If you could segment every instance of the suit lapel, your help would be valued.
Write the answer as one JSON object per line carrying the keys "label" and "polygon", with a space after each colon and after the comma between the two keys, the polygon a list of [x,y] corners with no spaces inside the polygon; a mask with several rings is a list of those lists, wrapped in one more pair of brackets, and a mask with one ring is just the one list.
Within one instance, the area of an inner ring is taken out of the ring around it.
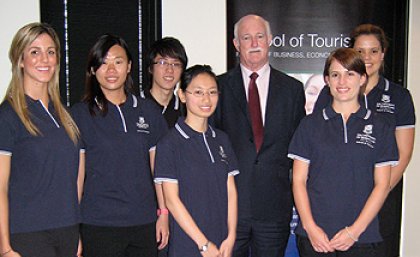
{"label": "suit lapel", "polygon": [[275,128],[277,123],[280,122],[278,118],[279,118],[279,112],[282,110],[279,110],[279,102],[282,98],[282,92],[279,81],[282,80],[276,74],[275,70],[273,70],[270,65],[270,74],[268,94],[267,99],[265,116],[264,131],[264,138],[263,143],[261,147],[260,152],[264,150],[267,142],[270,142],[270,136],[274,133],[278,133],[272,128]]}
{"label": "suit lapel", "polygon": [[[278,87],[275,82],[279,80],[278,79],[273,71],[270,66],[270,73],[268,98],[267,100],[265,117],[264,130],[264,137],[262,145],[260,150],[258,154],[264,149],[269,136],[270,116],[277,111],[276,108],[276,100],[281,99],[280,95],[281,93]],[[244,84],[241,70],[239,65],[233,72],[230,77],[231,83],[228,83],[231,87],[235,100],[240,107],[240,108],[247,119],[249,126],[250,135],[252,138],[252,124],[250,116],[248,109],[248,104],[245,91]]]}
{"label": "suit lapel", "polygon": [[263,127],[269,127],[266,125],[270,125],[271,119],[273,115],[274,112],[274,114],[279,111],[276,107],[277,106],[278,106],[277,100],[278,102],[280,98],[281,100],[281,91],[277,82],[280,80],[276,77],[274,70],[270,68],[270,76],[269,83],[268,96],[266,106],[265,122],[265,126]]}
{"label": "suit lapel", "polygon": [[240,67],[239,65],[233,72],[230,78],[231,82],[227,84],[230,85],[235,100],[240,107],[240,108],[245,116],[247,117],[249,124],[251,124],[248,110],[248,106],[244,87],[243,83],[244,84]]}

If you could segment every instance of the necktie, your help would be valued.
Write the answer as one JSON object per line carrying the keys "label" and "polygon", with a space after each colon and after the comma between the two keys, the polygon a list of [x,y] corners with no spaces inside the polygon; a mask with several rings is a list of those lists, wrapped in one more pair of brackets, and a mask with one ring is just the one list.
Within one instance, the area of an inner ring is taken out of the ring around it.
{"label": "necktie", "polygon": [[256,147],[257,152],[259,151],[263,141],[263,126],[261,110],[258,89],[256,84],[256,80],[259,75],[255,72],[250,75],[251,80],[249,84],[248,95],[248,107],[251,119],[254,138],[254,142]]}

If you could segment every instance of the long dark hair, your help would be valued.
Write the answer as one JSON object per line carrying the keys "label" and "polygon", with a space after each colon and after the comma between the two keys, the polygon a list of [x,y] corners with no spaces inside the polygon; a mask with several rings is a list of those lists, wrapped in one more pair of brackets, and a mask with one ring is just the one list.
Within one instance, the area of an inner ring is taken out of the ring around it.
{"label": "long dark hair", "polygon": [[[128,62],[132,62],[132,57],[129,51],[128,46],[124,39],[118,36],[110,34],[105,34],[100,36],[89,52],[86,70],[85,91],[82,101],[88,103],[90,113],[94,116],[98,110],[102,115],[106,115],[108,111],[108,107],[106,98],[102,91],[99,83],[95,75],[96,72],[100,67],[103,63],[110,48],[116,45],[121,46],[125,51],[127,56]],[[124,84],[124,89],[126,93],[133,93],[133,81],[130,73],[128,73],[126,80]]]}

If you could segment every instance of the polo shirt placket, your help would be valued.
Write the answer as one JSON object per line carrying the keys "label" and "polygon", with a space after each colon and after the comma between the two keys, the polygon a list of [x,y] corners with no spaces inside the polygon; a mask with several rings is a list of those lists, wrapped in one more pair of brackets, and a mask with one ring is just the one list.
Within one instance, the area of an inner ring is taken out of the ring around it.
{"label": "polo shirt placket", "polygon": [[80,222],[77,194],[77,181],[79,157],[79,146],[70,139],[55,114],[54,104],[50,101],[48,108],[39,100],[32,99],[26,95],[27,106],[32,121],[39,130],[41,135],[34,136],[29,133],[9,103],[5,101],[0,108],[0,154],[11,155],[11,168],[9,182],[9,206],[10,228],[11,233],[22,233],[39,231],[75,225]]}
{"label": "polo shirt placket", "polygon": [[[180,198],[199,227],[210,241],[218,245],[227,237],[227,177],[238,175],[237,162],[226,134],[209,126],[208,130],[203,133],[196,132],[186,124],[183,118],[179,118],[174,128],[158,143],[156,152],[155,183],[167,182],[172,183],[178,183]],[[170,252],[176,256],[201,256],[196,245],[175,221],[171,220]]]}
{"label": "polo shirt placket", "polygon": [[[416,122],[414,106],[412,98],[408,90],[399,85],[392,82],[381,76],[377,85],[366,95],[362,96],[361,102],[366,108],[372,110],[373,112],[384,113],[393,122],[395,122],[396,129],[405,128],[413,128]],[[328,106],[331,102],[331,95],[329,91],[329,87],[325,86],[318,97],[314,110],[319,111]]]}
{"label": "polo shirt placket", "polygon": [[83,198],[81,203],[83,223],[98,226],[136,226],[150,223],[156,221],[156,198],[150,168],[149,152],[154,150],[157,142],[168,130],[166,123],[155,104],[148,99],[140,99],[129,93],[125,103],[121,105],[114,105],[108,101],[108,113],[104,116],[97,111],[95,116],[90,115],[87,104],[83,103],[76,104],[72,109],[73,116],[81,131],[86,159],[86,175]]}
{"label": "polo shirt placket", "polygon": [[[374,112],[380,113],[395,125],[395,130],[409,128],[414,128],[416,122],[415,111],[413,101],[409,91],[401,86],[392,82],[381,76],[377,85],[366,95],[361,100],[362,104]],[[381,225],[381,233],[385,238],[393,234],[398,234],[400,230],[399,218],[401,214],[402,181],[389,194],[379,214]],[[314,111],[319,111],[331,103],[331,97],[328,86],[324,87],[319,96],[315,105]]]}
{"label": "polo shirt placket", "polygon": [[174,94],[169,103],[167,106],[162,106],[153,96],[150,92],[151,91],[146,91],[145,96],[146,98],[151,100],[160,108],[161,112],[165,119],[167,123],[169,128],[173,128],[176,123],[179,117],[182,116],[182,112],[183,108],[181,107],[182,105],[178,97],[174,92]]}
{"label": "polo shirt placket", "polygon": [[[362,107],[345,122],[341,115],[335,112],[330,105],[321,112],[315,113],[304,118],[298,128],[291,142],[289,149],[289,158],[301,160],[309,164],[307,187],[309,197],[311,204],[311,211],[316,222],[327,234],[331,238],[341,229],[352,224],[361,212],[374,186],[374,166],[396,165],[398,161],[398,151],[396,145],[393,126],[381,117]],[[381,242],[377,218],[375,218],[360,237],[359,242],[364,243]],[[296,229],[297,234],[307,236],[301,224]]]}

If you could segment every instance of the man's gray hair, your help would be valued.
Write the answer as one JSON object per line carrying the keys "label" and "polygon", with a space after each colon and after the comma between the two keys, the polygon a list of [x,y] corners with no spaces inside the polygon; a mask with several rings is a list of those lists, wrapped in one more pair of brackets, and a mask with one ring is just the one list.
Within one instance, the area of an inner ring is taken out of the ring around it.
{"label": "man's gray hair", "polygon": [[271,28],[269,22],[265,20],[265,19],[260,16],[256,15],[248,15],[244,16],[235,23],[234,28],[234,38],[238,40],[239,40],[238,36],[238,32],[240,24],[241,24],[244,19],[245,18],[249,16],[253,16],[259,19],[261,19],[265,26],[265,28],[267,36],[270,35],[271,35]]}

